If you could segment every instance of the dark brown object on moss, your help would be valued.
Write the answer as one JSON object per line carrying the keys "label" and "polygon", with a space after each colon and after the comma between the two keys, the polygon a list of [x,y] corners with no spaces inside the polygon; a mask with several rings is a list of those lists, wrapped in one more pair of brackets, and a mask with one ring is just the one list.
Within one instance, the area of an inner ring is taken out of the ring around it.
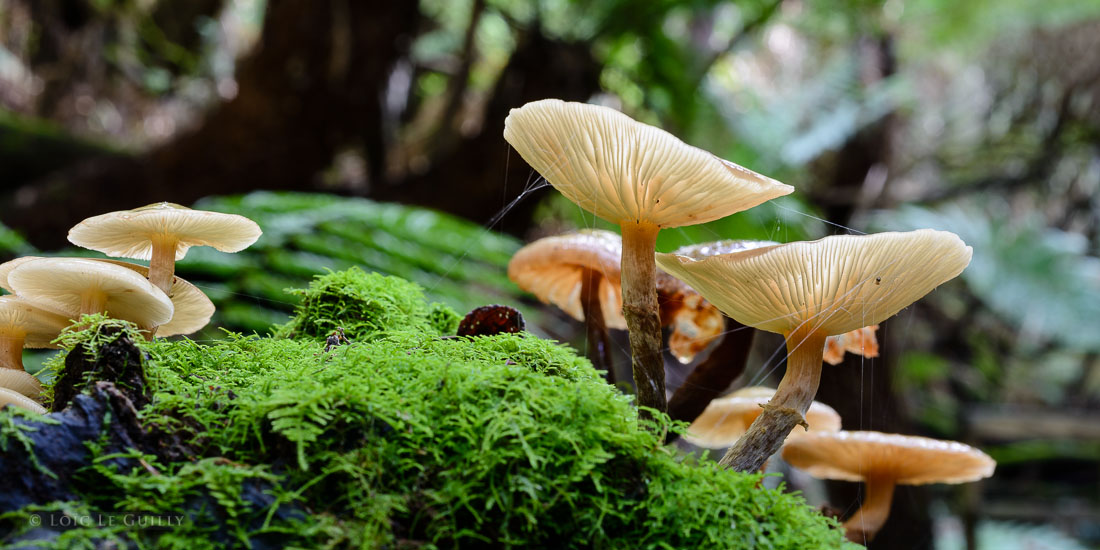
{"label": "dark brown object on moss", "polygon": [[460,323],[457,332],[457,336],[488,336],[505,333],[519,333],[525,329],[525,323],[519,311],[508,306],[500,305],[488,305],[476,308],[466,315]]}

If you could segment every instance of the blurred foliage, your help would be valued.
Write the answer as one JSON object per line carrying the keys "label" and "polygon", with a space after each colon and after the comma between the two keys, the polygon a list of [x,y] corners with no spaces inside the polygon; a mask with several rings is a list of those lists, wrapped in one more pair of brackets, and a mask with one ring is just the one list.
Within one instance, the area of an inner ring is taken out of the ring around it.
{"label": "blurred foliage", "polygon": [[1034,347],[1051,340],[1077,351],[1100,351],[1100,259],[1086,255],[1088,243],[1083,236],[1045,227],[1034,218],[1026,219],[991,216],[973,207],[957,205],[938,211],[909,207],[881,215],[887,225],[900,229],[934,227],[954,232],[975,250],[972,262],[962,275],[975,295],[994,311],[1018,326],[1020,343]]}

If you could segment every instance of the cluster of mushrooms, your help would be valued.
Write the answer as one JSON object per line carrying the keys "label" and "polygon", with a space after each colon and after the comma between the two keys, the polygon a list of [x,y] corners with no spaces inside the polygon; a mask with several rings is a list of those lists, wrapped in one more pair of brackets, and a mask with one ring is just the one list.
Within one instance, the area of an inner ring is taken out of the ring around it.
{"label": "cluster of mushrooms", "polygon": [[105,313],[110,317],[134,322],[148,338],[194,333],[207,324],[215,309],[211,301],[194,285],[174,275],[176,261],[183,259],[190,246],[210,246],[225,252],[238,252],[257,240],[262,232],[256,223],[242,216],[190,209],[179,205],[163,202],[132,210],[113,212],[86,219],[71,229],[67,237],[73,244],[113,256],[151,261],[148,266],[108,259],[23,256],[0,265],[0,287],[9,293],[0,298],[0,406],[10,404],[40,413],[47,412],[38,401],[42,388],[37,378],[25,371],[22,361],[22,348],[50,348],[61,331],[85,314]]}
{"label": "cluster of mushrooms", "polygon": [[600,230],[546,238],[520,249],[509,265],[509,275],[518,285],[588,324],[590,353],[598,366],[609,368],[605,328],[628,329],[637,404],[686,419],[676,395],[666,401],[661,327],[670,326],[669,350],[684,363],[722,334],[728,337],[746,327],[778,333],[786,338],[787,370],[776,390],[753,388],[693,408],[687,439],[702,446],[729,447],[719,464],[740,471],[758,471],[781,446],[786,461],[819,477],[867,482],[865,506],[844,523],[851,541],[868,541],[887,519],[894,484],[973,481],[991,475],[995,464],[985,453],[962,444],[903,435],[840,431],[841,421],[832,409],[814,402],[824,361],[837,365],[846,351],[876,356],[876,325],[959,274],[970,262],[972,250],[953,233],[931,230],[831,236],[810,242],[723,241],[690,246],[667,254],[654,251],[659,230],[712,221],[793,192],[793,188],[684,143],[672,135],[606,107],[546,99],[512,110],[505,122],[504,138],[552,185],[580,207],[620,227],[622,236]]}

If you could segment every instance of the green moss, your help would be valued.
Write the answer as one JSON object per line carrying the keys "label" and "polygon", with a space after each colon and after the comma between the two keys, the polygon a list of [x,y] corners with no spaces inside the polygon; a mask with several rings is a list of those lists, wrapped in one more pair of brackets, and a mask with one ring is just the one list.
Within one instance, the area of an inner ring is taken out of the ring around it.
{"label": "green moss", "polygon": [[[86,536],[129,539],[148,545],[203,548],[239,546],[277,534],[279,545],[307,547],[422,548],[841,548],[847,545],[836,525],[810,509],[799,496],[756,487],[760,477],[719,470],[713,462],[685,458],[661,443],[668,419],[660,415],[656,431],[639,426],[635,407],[573,350],[526,333],[473,338],[439,338],[440,326],[415,285],[354,270],[320,277],[303,296],[303,307],[280,333],[300,338],[230,336],[211,343],[160,340],[142,344],[149,355],[146,377],[155,398],[140,414],[145,424],[184,434],[195,461],[159,464],[154,456],[141,457],[149,467],[120,472],[113,456],[100,456],[79,475],[82,502],[57,506],[84,506],[99,512],[137,511],[150,514],[188,513],[186,525],[169,531],[87,530]],[[325,350],[323,339],[337,325],[356,332],[352,343]]]}
{"label": "green moss", "polygon": [[311,282],[309,288],[288,291],[302,297],[292,319],[275,332],[278,337],[324,339],[341,327],[350,340],[369,338],[383,331],[397,329],[430,332],[437,328],[447,328],[446,311],[429,307],[420,286],[400,278],[373,273],[366,273],[357,267],[317,277]]}

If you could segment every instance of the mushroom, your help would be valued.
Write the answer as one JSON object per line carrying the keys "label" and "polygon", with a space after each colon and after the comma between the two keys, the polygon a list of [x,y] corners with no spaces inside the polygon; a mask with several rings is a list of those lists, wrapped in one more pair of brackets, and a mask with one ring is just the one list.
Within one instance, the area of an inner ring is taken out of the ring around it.
{"label": "mushroom", "polygon": [[160,325],[169,321],[173,313],[172,303],[168,296],[139,274],[129,269],[98,260],[78,258],[39,258],[22,263],[8,273],[7,283],[18,295],[42,308],[70,318],[76,318],[83,314],[104,312],[114,318],[130,321],[143,328]]}
{"label": "mushroom", "polygon": [[[175,276],[169,295],[174,311],[170,321],[157,327],[157,335],[165,337],[170,336],[191,334],[206,326],[216,309],[214,305],[204,293],[194,285],[180,277]],[[150,269],[142,265],[110,259],[97,259],[94,261],[105,262],[124,267],[147,278]]]}
{"label": "mushroom", "polygon": [[658,230],[716,220],[791,192],[793,188],[688,145],[663,130],[637,122],[623,114],[605,107],[547,99],[512,109],[505,122],[504,137],[518,153],[567,198],[601,218],[620,225],[623,240],[622,273],[623,314],[628,325],[638,405],[666,411],[659,313],[656,292],[656,269],[653,258]]}
{"label": "mushroom", "polygon": [[747,432],[725,455],[720,464],[742,471],[756,471],[780,446],[793,427],[804,422],[803,417],[819,386],[826,337],[881,322],[961,272],[969,262],[973,251],[951,232],[920,230],[912,232],[830,236],[816,241],[789,243],[697,259],[682,255],[658,254],[656,259],[663,269],[687,282],[728,315],[746,325],[784,335],[788,347],[787,370],[773,398]]}
{"label": "mushroom", "polygon": [[[510,260],[508,270],[509,278],[521,288],[532,293],[545,303],[552,303],[575,319],[586,322],[589,336],[589,356],[613,377],[608,343],[607,328],[627,329],[626,321],[621,314],[622,308],[620,268],[622,241],[617,233],[601,230],[583,230],[578,232],[543,238],[524,246]],[[686,284],[662,272],[657,273],[656,286],[661,326],[672,326],[668,348],[680,362],[688,362],[723,331],[722,314]]]}
{"label": "mushroom", "polygon": [[33,400],[17,392],[10,389],[0,387],[0,407],[10,405],[22,408],[40,414],[46,414],[47,410],[44,407]]}
{"label": "mushroom", "polygon": [[[738,390],[727,396],[712,400],[701,415],[690,426],[683,439],[697,446],[716,449],[730,446],[747,431],[752,422],[762,413],[762,408],[774,395],[775,389],[763,387],[746,387]],[[841,429],[841,417],[834,409],[820,402],[813,401],[805,416],[810,431],[837,431]],[[799,433],[796,428],[790,435],[794,436]]]}
{"label": "mushroom", "polygon": [[826,341],[823,357],[824,361],[832,365],[837,365],[841,363],[846,352],[860,355],[867,358],[878,357],[878,344],[876,336],[877,325],[873,325],[854,330],[837,336],[829,336]]}
{"label": "mushroom", "polygon": [[981,451],[965,444],[922,437],[867,431],[841,431],[837,432],[816,432],[790,439],[783,447],[782,456],[787,462],[817,478],[865,482],[864,502],[861,508],[843,523],[850,541],[867,544],[883,526],[889,515],[895,485],[918,485],[934,483],[965,483],[992,476],[996,464],[993,459]]}
{"label": "mushroom", "polygon": [[68,318],[43,309],[18,296],[6,295],[0,297],[0,368],[0,387],[14,390],[28,397],[37,397],[42,388],[37,378],[25,371],[22,361],[22,351],[24,347],[39,348],[57,347],[50,343],[60,332],[70,324]]}
{"label": "mushroom", "polygon": [[626,329],[626,322],[621,313],[619,265],[621,253],[621,239],[613,231],[589,230],[575,233],[544,238],[526,245],[514,254],[508,265],[508,277],[521,288],[533,294],[544,303],[552,303],[577,320],[586,322],[588,334],[588,354],[598,368],[606,369],[609,383],[615,383],[607,332],[607,328]]}
{"label": "mushroom", "polygon": [[148,279],[166,294],[170,293],[176,261],[183,259],[191,246],[211,246],[223,252],[238,252],[255,242],[262,232],[256,223],[240,215],[194,210],[174,203],[162,202],[127,211],[118,211],[87,218],[72,228],[68,234],[68,240],[78,246],[102,252],[110,256],[150,260]]}

